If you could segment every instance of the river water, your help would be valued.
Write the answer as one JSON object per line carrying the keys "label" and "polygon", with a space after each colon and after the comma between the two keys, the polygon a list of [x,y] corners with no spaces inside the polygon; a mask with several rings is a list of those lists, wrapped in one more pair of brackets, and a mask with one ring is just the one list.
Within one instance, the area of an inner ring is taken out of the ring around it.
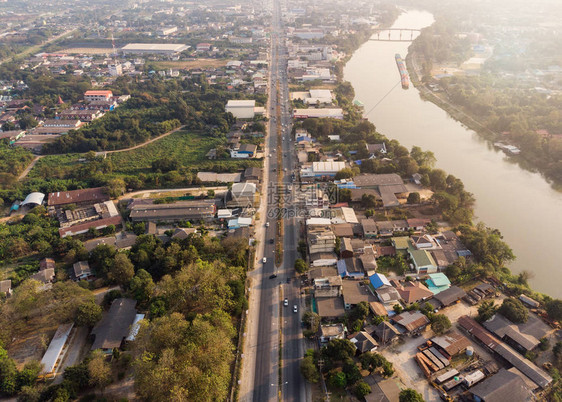
{"label": "river water", "polygon": [[[345,67],[344,76],[354,87],[357,99],[364,103],[366,116],[376,126],[378,131],[393,139],[410,149],[414,145],[433,151],[437,159],[436,166],[460,178],[464,183],[467,190],[473,193],[476,199],[475,213],[477,218],[491,227],[499,229],[518,258],[509,266],[514,273],[526,270],[535,273],[529,284],[536,290],[549,294],[554,297],[562,297],[562,241],[559,237],[562,226],[562,194],[553,190],[540,174],[529,172],[510,162],[503,153],[494,149],[478,137],[476,133],[449,117],[447,113],[432,103],[421,99],[417,90],[411,85],[409,90],[403,90],[399,84],[399,76],[394,55],[399,52],[404,59],[410,42],[395,42],[367,41],[353,56]],[[402,14],[392,27],[419,29],[430,25],[434,22],[432,14],[422,11],[409,11]]]}

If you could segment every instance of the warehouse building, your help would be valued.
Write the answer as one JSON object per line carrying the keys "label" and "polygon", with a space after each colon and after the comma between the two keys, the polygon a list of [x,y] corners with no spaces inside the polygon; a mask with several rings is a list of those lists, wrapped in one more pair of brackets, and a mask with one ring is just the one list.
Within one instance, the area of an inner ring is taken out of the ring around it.
{"label": "warehouse building", "polygon": [[169,204],[145,204],[136,205],[131,209],[130,217],[133,222],[177,222],[187,220],[210,220],[214,218],[216,212],[216,208],[214,200],[194,200],[192,201],[181,201]]}
{"label": "warehouse building", "polygon": [[253,119],[255,115],[255,100],[228,100],[226,107],[226,112],[230,112],[234,117],[242,119]]}

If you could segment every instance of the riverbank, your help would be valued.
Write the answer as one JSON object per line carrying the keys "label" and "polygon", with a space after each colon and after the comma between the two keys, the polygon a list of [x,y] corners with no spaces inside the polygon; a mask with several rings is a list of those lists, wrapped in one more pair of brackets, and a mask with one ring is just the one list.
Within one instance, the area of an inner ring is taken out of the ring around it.
{"label": "riverbank", "polygon": [[[433,92],[421,81],[422,71],[420,66],[422,63],[421,56],[410,48],[406,60],[407,69],[412,83],[419,92],[423,99],[433,103],[446,112],[455,120],[476,133],[491,146],[496,142],[501,140],[501,135],[491,130],[480,122],[474,117],[462,110],[456,105],[450,102],[444,92]],[[539,173],[546,182],[556,191],[562,192],[562,181],[557,180],[553,177],[549,177],[546,172],[524,153],[516,155],[508,155],[510,161],[517,164],[522,169],[534,173]]]}

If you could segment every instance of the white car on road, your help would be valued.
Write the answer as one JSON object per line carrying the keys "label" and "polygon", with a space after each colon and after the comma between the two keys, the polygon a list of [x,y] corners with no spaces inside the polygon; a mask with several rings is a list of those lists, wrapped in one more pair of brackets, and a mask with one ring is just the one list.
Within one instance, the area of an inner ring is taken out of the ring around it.
{"label": "white car on road", "polygon": [[293,308],[293,312],[296,313],[298,312],[298,308],[297,305],[294,305]]}
{"label": "white car on road", "polygon": [[265,257],[263,257],[262,262],[264,265],[267,261],[267,258]]}

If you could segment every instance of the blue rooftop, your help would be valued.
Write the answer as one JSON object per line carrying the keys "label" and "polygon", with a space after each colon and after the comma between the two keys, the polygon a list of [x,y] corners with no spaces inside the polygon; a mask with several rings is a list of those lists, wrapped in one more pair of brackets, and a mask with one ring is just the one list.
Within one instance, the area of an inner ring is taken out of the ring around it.
{"label": "blue rooftop", "polygon": [[377,289],[385,285],[390,286],[391,286],[390,282],[389,281],[384,274],[376,273],[370,277],[370,281],[374,288]]}

